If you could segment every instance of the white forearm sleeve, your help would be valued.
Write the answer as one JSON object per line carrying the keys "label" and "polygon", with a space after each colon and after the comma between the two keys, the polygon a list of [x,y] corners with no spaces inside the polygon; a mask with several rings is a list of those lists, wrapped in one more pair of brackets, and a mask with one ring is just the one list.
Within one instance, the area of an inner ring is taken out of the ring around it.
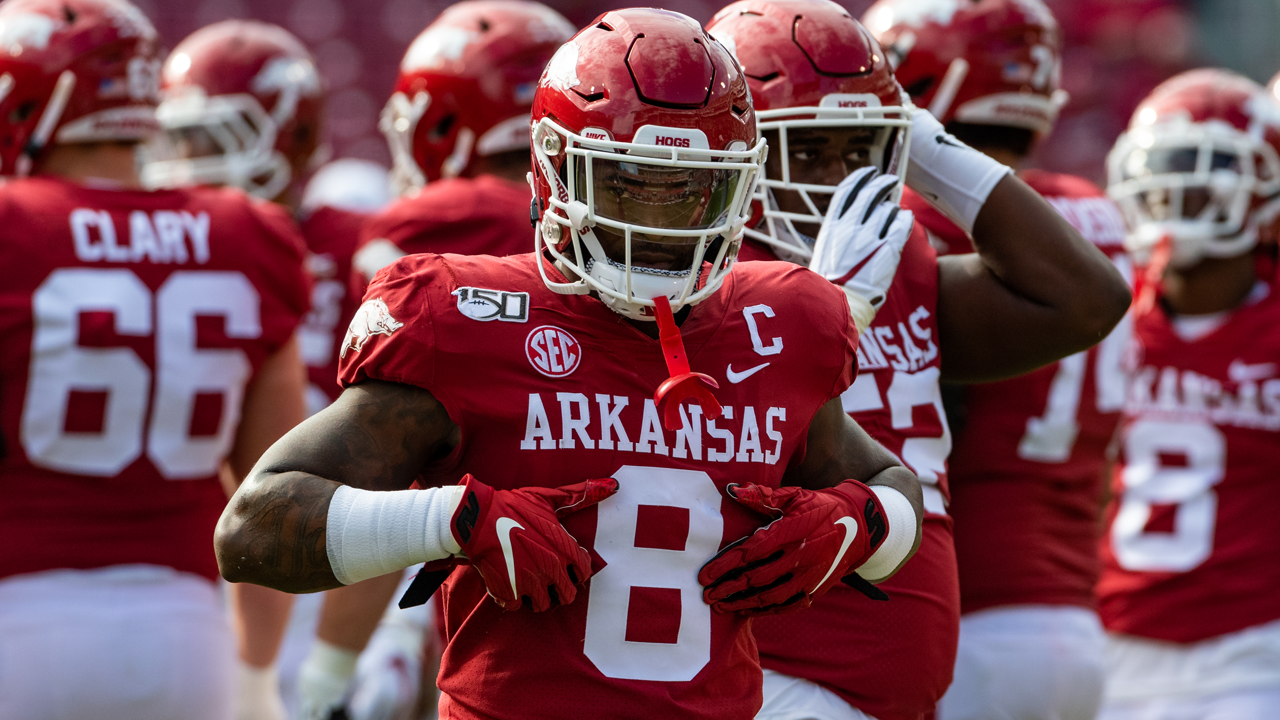
{"label": "white forearm sleeve", "polygon": [[875,485],[870,488],[877,496],[885,512],[888,529],[888,535],[873,555],[862,565],[854,571],[868,581],[877,581],[888,576],[906,559],[915,542],[917,523],[915,512],[909,500],[899,491],[891,487],[882,485]]}
{"label": "white forearm sleeve", "polygon": [[464,487],[460,486],[387,492],[362,490],[341,485],[330,501],[326,533],[327,555],[335,576],[344,586],[397,571],[418,563],[444,559],[461,551],[450,529],[451,517],[461,501]]}
{"label": "white forearm sleeve", "polygon": [[1012,169],[964,144],[946,132],[942,125],[925,110],[917,109],[912,114],[912,130],[908,169],[906,179],[908,186],[919,193],[966,232],[971,234],[976,217],[993,189]]}

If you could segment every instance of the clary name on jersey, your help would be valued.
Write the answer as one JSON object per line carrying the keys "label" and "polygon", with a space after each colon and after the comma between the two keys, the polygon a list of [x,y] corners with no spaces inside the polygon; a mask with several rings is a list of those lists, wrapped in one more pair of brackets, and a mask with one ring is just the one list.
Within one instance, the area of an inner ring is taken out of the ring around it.
{"label": "clary name on jersey", "polygon": [[1145,366],[1132,378],[1125,410],[1129,415],[1140,415],[1145,419],[1188,420],[1204,420],[1216,425],[1280,431],[1280,380],[1275,363],[1247,364],[1237,359],[1227,368],[1231,381],[1226,383],[1194,372],[1170,367],[1160,368]]}
{"label": "clary name on jersey", "polygon": [[[601,394],[590,397],[584,393],[560,392],[552,394],[530,393],[525,435],[520,444],[520,450],[546,450],[583,448],[625,452],[647,453],[699,461],[720,462],[748,462],[776,464],[780,459],[783,436],[780,427],[787,418],[786,407],[770,407],[761,412],[751,405],[738,408],[725,406],[721,417],[714,420],[705,417],[697,404],[680,407],[681,428],[671,436],[665,432],[653,399]],[[558,408],[559,412],[550,416],[546,407]]]}
{"label": "clary name on jersey", "polygon": [[192,213],[187,211],[159,210],[149,213],[137,209],[129,213],[128,228],[117,228],[109,211],[78,208],[70,213],[71,232],[77,258],[83,262],[137,262],[146,261],[163,264],[206,263],[210,260],[209,240],[210,228],[210,215],[206,212]]}

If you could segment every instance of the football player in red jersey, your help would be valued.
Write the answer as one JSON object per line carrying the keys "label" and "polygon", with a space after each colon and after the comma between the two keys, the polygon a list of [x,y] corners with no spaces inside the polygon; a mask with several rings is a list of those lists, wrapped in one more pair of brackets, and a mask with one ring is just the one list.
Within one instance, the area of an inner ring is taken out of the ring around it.
{"label": "football player in red jersey", "polygon": [[1204,69],[1182,73],[1159,86],[1141,103],[1108,158],[1109,193],[1119,204],[1131,226],[1125,243],[1138,265],[1145,265],[1134,323],[1139,348],[1121,422],[1117,463],[1101,549],[1102,573],[1098,587],[1099,611],[1108,632],[1108,685],[1101,718],[1108,720],[1165,720],[1188,717],[1251,720],[1274,717],[1280,705],[1280,532],[1280,491],[1274,483],[1275,456],[1280,446],[1280,335],[1280,295],[1275,288],[1275,217],[1280,205],[1280,109],[1261,86],[1228,70]]}
{"label": "football player in red jersey", "polygon": [[[281,27],[257,21],[229,20],[203,27],[181,41],[170,53],[161,70],[162,101],[156,114],[165,133],[149,147],[141,178],[149,187],[232,186],[282,206],[299,220],[308,249],[307,268],[312,277],[311,308],[299,333],[301,355],[309,373],[312,411],[337,395],[337,325],[352,314],[359,301],[348,279],[362,215],[328,207],[299,212],[302,182],[319,149],[325,88],[310,53],[300,41]],[[250,604],[236,615],[245,669],[241,700],[246,707],[278,704],[274,664],[293,598],[250,586],[235,586],[231,597]]]}
{"label": "football player in red jersey", "polygon": [[[789,258],[806,253],[805,236],[818,240],[811,267],[839,283],[859,257],[839,247],[863,234],[838,217],[842,195],[836,183],[850,184],[891,204],[899,183],[890,173],[906,168],[907,184],[933,194],[974,231],[979,254],[937,259],[923,228],[900,223],[911,212],[877,209],[858,218],[882,243],[895,239],[903,254],[895,278],[859,348],[860,376],[842,398],[845,410],[917,473],[925,487],[926,515],[922,548],[899,574],[881,585],[893,600],[882,605],[838,587],[804,613],[753,622],[766,674],[763,718],[917,718],[931,710],[951,680],[958,629],[959,603],[951,526],[947,511],[947,456],[952,446],[939,387],[940,378],[969,381],[1019,373],[1092,344],[1121,317],[1129,299],[1123,282],[1106,261],[1029,188],[1004,167],[958,143],[926,112],[903,107],[900,89],[878,44],[845,10],[825,0],[747,1],[723,8],[708,27],[713,34],[737,50],[759,111],[760,125],[773,146],[766,172],[762,233]],[[1078,293],[1079,281],[1097,289],[1095,294]]]}
{"label": "football player in red jersey", "polygon": [[[956,388],[947,403],[955,433],[949,471],[962,615],[954,680],[938,709],[939,720],[964,720],[996,717],[1090,719],[1098,712],[1104,682],[1103,632],[1095,611],[1097,520],[1107,447],[1114,433],[1125,388],[1121,359],[1131,335],[1131,323],[1123,321],[1097,346],[1015,379]],[[884,0],[866,13],[896,66],[896,76],[918,106],[926,107],[961,141],[1013,168],[1022,168],[1035,142],[1050,131],[1064,97],[1059,88],[1061,33],[1049,9],[1039,0],[989,0],[923,4],[909,0]],[[1086,179],[1021,169],[1019,175],[1087,239],[1114,260],[1126,277],[1132,274],[1123,252],[1124,222],[1118,209]],[[941,254],[974,252],[970,237],[918,195],[909,193],[904,200]]]}
{"label": "football player in red jersey", "polygon": [[373,282],[344,344],[343,396],[279,443],[241,491],[216,536],[226,576],[298,591],[332,587],[420,562],[463,556],[472,567],[453,571],[443,589],[448,641],[441,672],[442,716],[472,718],[583,716],[744,718],[761,705],[760,671],[747,615],[805,606],[842,580],[867,587],[858,572],[890,575],[917,543],[921,503],[917,480],[842,412],[838,397],[853,379],[857,337],[848,303],[837,288],[804,268],[733,262],[764,149],[745,80],[730,54],[688,17],[663,10],[631,9],[604,14],[557,51],[540,81],[532,109],[539,253],[503,258],[415,254],[384,269]]}
{"label": "football player in red jersey", "polygon": [[503,256],[531,252],[530,212],[528,116],[538,78],[552,55],[574,32],[573,26],[555,10],[531,0],[465,0],[450,6],[411,43],[400,65],[395,91],[384,108],[380,123],[393,157],[393,183],[403,198],[366,223],[356,261],[356,268],[368,281],[382,268],[405,254],[425,252]]}
{"label": "football player in red jersey", "polygon": [[[525,177],[529,168],[529,110],[538,77],[555,50],[573,35],[573,26],[549,6],[526,0],[469,0],[451,5],[412,42],[401,63],[395,91],[385,106],[380,124],[393,158],[393,184],[403,197],[365,222],[353,265],[366,283],[383,267],[406,254],[424,252],[505,255],[526,253],[531,249],[529,211],[531,192]],[[343,701],[355,671],[357,654],[367,644],[400,581],[398,572],[386,577],[328,593],[318,627],[318,641],[304,665],[299,687],[304,717],[327,717],[327,709]]]}
{"label": "football player in red jersey", "polygon": [[232,640],[219,599],[209,533],[226,502],[219,471],[242,478],[265,448],[303,417],[303,374],[293,336],[308,299],[301,239],[287,215],[235,192],[215,190],[144,191],[137,170],[135,148],[157,130],[159,40],[148,18],[125,0],[11,0],[0,6],[1,165],[17,177],[0,187],[4,241],[0,243],[0,337],[8,351],[0,363],[0,426],[4,450],[0,465],[0,545],[0,710],[4,718],[232,718],[236,664]]}

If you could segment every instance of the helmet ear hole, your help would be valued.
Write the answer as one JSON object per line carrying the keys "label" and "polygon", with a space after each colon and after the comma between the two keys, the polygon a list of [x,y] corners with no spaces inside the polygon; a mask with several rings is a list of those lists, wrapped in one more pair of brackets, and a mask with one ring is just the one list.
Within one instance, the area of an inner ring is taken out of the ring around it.
{"label": "helmet ear hole", "polygon": [[927,77],[919,80],[903,89],[911,98],[919,98],[925,95],[934,85],[936,78],[932,77]]}
{"label": "helmet ear hole", "polygon": [[19,105],[10,113],[9,120],[10,124],[19,124],[24,122],[31,117],[37,104],[35,100],[27,100]]}
{"label": "helmet ear hole", "polygon": [[440,140],[448,135],[456,119],[456,115],[450,114],[441,119],[439,123],[429,131],[430,138],[434,141]]}

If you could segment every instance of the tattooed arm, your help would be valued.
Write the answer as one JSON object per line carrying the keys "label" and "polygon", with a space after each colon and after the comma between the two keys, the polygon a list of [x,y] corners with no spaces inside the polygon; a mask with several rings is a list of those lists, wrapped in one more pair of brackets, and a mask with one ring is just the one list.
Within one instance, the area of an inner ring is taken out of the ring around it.
{"label": "tattooed arm", "polygon": [[835,398],[822,407],[815,415],[808,430],[805,458],[789,469],[782,484],[799,486],[815,490],[834,486],[847,479],[858,479],[870,487],[881,485],[895,489],[907,499],[915,516],[915,537],[908,558],[918,547],[922,537],[923,497],[919,480],[913,472],[902,465],[901,461],[874,439],[843,410],[840,398]]}
{"label": "tattooed arm", "polygon": [[341,483],[364,490],[402,490],[409,487],[428,463],[446,455],[458,442],[459,432],[442,405],[428,391],[408,385],[370,380],[348,388],[332,405],[297,426],[264,453],[221,516],[213,539],[222,576],[232,582],[249,582],[291,592],[313,592],[340,586],[330,567],[326,546],[326,528],[330,499]]}

